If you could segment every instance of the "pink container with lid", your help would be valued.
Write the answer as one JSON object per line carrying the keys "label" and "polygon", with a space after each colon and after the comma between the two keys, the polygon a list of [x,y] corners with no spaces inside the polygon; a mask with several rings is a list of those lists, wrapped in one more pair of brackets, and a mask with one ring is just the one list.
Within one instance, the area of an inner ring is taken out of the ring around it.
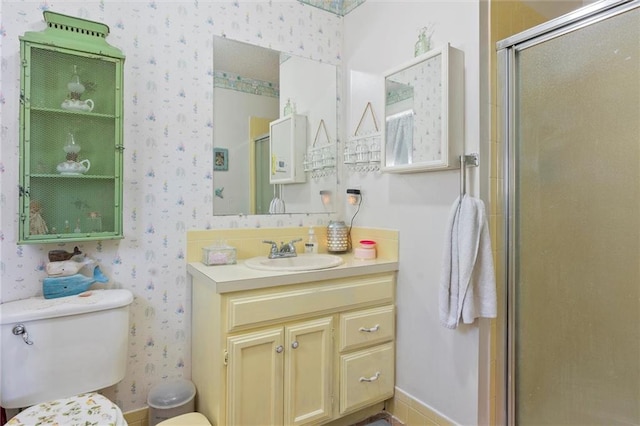
{"label": "pink container with lid", "polygon": [[376,242],[372,240],[360,240],[360,247],[355,248],[354,252],[354,256],[358,259],[376,259],[376,252],[375,245],[376,247]]}

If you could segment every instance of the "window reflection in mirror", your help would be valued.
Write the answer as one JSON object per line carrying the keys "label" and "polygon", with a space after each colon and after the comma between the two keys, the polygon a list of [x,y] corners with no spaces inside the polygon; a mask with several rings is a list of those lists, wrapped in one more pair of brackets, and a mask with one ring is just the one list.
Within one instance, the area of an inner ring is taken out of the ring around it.
{"label": "window reflection in mirror", "polygon": [[[295,106],[295,113],[308,116],[307,139],[301,145],[311,145],[316,127],[323,119],[335,144],[337,133],[336,90],[337,71],[335,66],[220,37],[214,37],[214,100],[213,147],[228,149],[228,170],[213,170],[213,215],[269,214],[269,207],[277,194],[285,202],[285,213],[320,213],[330,211],[333,207],[323,205],[319,193],[323,190],[336,192],[336,175],[332,172],[321,178],[308,178],[305,183],[287,184],[277,188],[269,184],[270,161],[268,149],[269,123],[283,116],[284,107],[288,100]],[[308,146],[300,146],[305,152]]]}

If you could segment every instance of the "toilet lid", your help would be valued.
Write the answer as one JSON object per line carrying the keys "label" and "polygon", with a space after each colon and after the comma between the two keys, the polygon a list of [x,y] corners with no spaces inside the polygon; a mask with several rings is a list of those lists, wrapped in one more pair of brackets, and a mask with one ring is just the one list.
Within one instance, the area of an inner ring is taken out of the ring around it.
{"label": "toilet lid", "polygon": [[197,412],[193,412],[180,415],[161,422],[155,426],[211,426],[211,425],[205,416]]}
{"label": "toilet lid", "polygon": [[126,426],[127,424],[119,407],[103,396],[92,392],[47,402],[27,408],[8,421],[5,425],[32,425],[36,424],[43,425],[85,425],[90,424],[105,425]]}

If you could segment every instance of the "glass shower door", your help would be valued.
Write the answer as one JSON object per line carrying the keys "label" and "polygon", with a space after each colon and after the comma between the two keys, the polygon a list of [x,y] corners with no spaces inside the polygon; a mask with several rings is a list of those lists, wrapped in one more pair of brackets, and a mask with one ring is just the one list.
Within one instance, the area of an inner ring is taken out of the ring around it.
{"label": "glass shower door", "polygon": [[273,198],[273,185],[269,184],[270,170],[270,164],[271,164],[269,152],[269,135],[256,139],[254,144],[255,154],[255,202],[256,214],[268,214],[271,201]]}
{"label": "glass shower door", "polygon": [[637,5],[558,31],[529,39],[512,47],[511,89],[512,137],[508,144],[510,240],[510,334],[513,411],[510,417],[519,425],[640,425],[640,9]]}

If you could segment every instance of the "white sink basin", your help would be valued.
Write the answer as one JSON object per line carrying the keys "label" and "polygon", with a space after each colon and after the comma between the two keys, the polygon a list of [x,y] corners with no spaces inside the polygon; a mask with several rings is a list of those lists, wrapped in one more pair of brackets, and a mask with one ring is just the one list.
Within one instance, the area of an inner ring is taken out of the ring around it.
{"label": "white sink basin", "polygon": [[329,254],[299,254],[298,256],[289,258],[280,258],[270,259],[266,256],[261,256],[248,259],[244,262],[247,267],[260,270],[281,271],[305,271],[332,268],[340,265],[344,262],[341,257]]}

